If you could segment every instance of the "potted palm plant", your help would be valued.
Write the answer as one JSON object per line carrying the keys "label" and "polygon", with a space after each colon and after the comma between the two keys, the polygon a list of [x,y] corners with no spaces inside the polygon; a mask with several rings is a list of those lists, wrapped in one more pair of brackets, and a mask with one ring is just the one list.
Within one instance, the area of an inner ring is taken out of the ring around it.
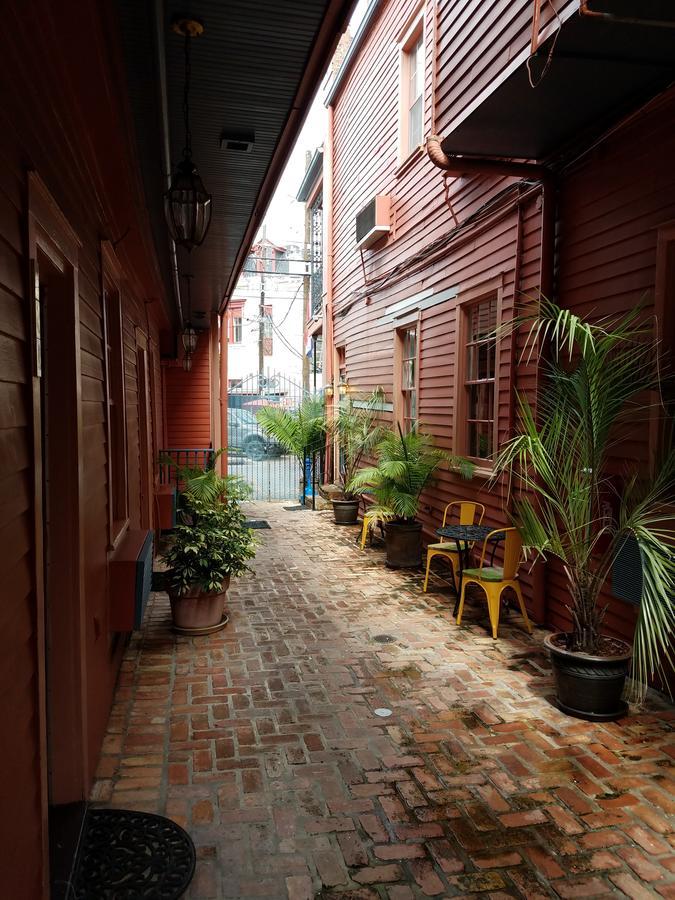
{"label": "potted palm plant", "polygon": [[180,499],[180,523],[175,529],[171,540],[163,555],[168,567],[164,580],[170,597],[174,628],[182,633],[202,634],[217,630],[227,625],[224,604],[231,577],[240,575],[248,569],[247,561],[255,555],[255,542],[252,531],[245,527],[245,517],[238,503],[248,495],[248,486],[241,478],[220,476],[213,467],[206,470],[183,469],[179,474],[184,487]]}
{"label": "potted palm plant", "polygon": [[[671,448],[650,476],[636,459],[623,458],[621,485],[616,482],[618,442],[623,429],[648,418],[650,404],[644,400],[660,388],[658,349],[638,309],[622,317],[590,323],[544,299],[537,314],[529,318],[530,335],[549,341],[550,350],[535,411],[525,397],[519,397],[519,432],[499,452],[494,474],[507,473],[509,489],[515,485],[514,520],[526,545],[545,557],[554,557],[562,563],[569,589],[570,630],[549,635],[545,642],[553,662],[559,707],[570,714],[590,719],[614,719],[626,710],[622,695],[632,656],[633,685],[638,695],[644,691],[650,678],[673,666],[672,650],[675,627],[675,564],[672,508],[675,500],[675,454]],[[635,543],[642,572],[642,592],[633,646],[603,633],[603,620],[607,606],[602,597],[609,575],[628,541]]]}
{"label": "potted palm plant", "polygon": [[352,481],[364,458],[370,455],[384,435],[385,430],[377,421],[384,399],[384,391],[377,389],[363,401],[350,397],[341,404],[331,425],[331,432],[336,438],[339,445],[339,477],[337,485],[339,492],[330,496],[336,524],[354,525],[357,521],[360,498],[351,488]]}
{"label": "potted palm plant", "polygon": [[375,501],[367,512],[384,523],[386,538],[386,566],[393,568],[409,568],[421,565],[422,524],[416,520],[422,492],[431,484],[436,470],[444,462],[469,479],[475,469],[471,462],[434,447],[431,437],[415,428],[404,434],[400,427],[387,431],[378,443],[375,450],[378,465],[362,469],[354,475],[349,484],[349,490],[355,494],[372,493]]}
{"label": "potted palm plant", "polygon": [[296,410],[270,406],[261,408],[257,413],[257,419],[265,431],[290,453],[298,459],[301,470],[301,482],[305,481],[307,470],[307,460],[313,460],[314,455],[324,449],[327,430],[323,397],[307,396]]}

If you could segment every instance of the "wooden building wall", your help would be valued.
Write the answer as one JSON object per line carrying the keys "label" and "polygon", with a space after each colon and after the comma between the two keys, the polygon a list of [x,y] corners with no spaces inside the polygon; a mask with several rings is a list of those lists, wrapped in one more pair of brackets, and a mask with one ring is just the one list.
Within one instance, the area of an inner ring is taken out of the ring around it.
{"label": "wooden building wall", "polygon": [[164,369],[166,409],[167,439],[166,449],[179,448],[208,448],[212,446],[213,435],[211,401],[212,379],[212,363],[210,351],[209,335],[205,333],[200,336],[196,351],[192,358],[192,368],[190,372],[184,372],[181,361],[167,365]]}
{"label": "wooden building wall", "polygon": [[[124,108],[124,85],[115,81],[117,69],[110,61],[113,36],[95,4],[57,10],[51,3],[34,0],[31,18],[18,0],[4,5],[5,25],[0,40],[0,309],[0,585],[0,755],[1,841],[4,860],[1,894],[8,897],[35,898],[46,896],[46,823],[44,655],[40,599],[40,551],[36,541],[36,489],[42,468],[33,429],[37,380],[33,376],[30,322],[32,298],[28,237],[29,171],[35,172],[53,199],[56,217],[62,215],[79,240],[76,268],[79,359],[79,409],[82,417],[81,456],[77,461],[82,499],[83,645],[86,721],[86,766],[90,779],[95,771],[124,640],[110,632],[108,624],[108,461],[102,297],[101,241],[118,239],[129,227],[133,237],[118,244],[124,329],[130,525],[139,527],[141,520],[140,432],[137,397],[137,350],[141,345],[154,361],[153,444],[161,444],[161,392],[158,388],[159,328],[168,326],[159,302],[146,311],[144,300],[163,296],[149,236],[139,210],[141,206]],[[68,363],[63,347],[50,346],[50,360],[55,367]]]}
{"label": "wooden building wall", "polygon": [[[520,298],[536,296],[546,284],[546,265],[553,262],[553,238],[545,247],[541,190],[524,189],[526,197],[507,196],[514,181],[496,176],[448,178],[446,199],[443,174],[419,150],[401,165],[398,154],[399,81],[399,43],[416,5],[406,0],[385,2],[333,102],[332,173],[332,283],[334,346],[343,349],[350,389],[364,393],[379,385],[393,401],[395,323],[380,321],[385,307],[427,289],[457,288],[458,296],[419,314],[419,422],[443,449],[454,450],[453,417],[458,390],[455,379],[457,304],[483,284],[501,283],[503,320],[508,320]],[[671,93],[616,132],[561,176],[558,200],[555,299],[583,314],[625,310],[654,294],[659,227],[675,217],[675,187],[671,161],[675,137],[671,126],[675,93]],[[444,132],[530,44],[533,2],[487,2],[476,12],[458,0],[440,0],[436,28],[438,55],[434,54],[434,3],[426,3],[426,76],[425,135]],[[422,497],[421,515],[426,539],[432,537],[446,501],[472,497],[485,504],[488,523],[507,521],[501,487],[491,489],[480,471],[469,483],[442,471],[437,484]],[[502,340],[499,349],[499,436],[502,441],[514,424],[514,393],[517,389],[535,397],[538,375],[536,360],[528,364],[521,358],[521,337],[515,347]],[[535,620],[559,627],[567,624],[567,592],[561,570],[554,565],[527,576],[526,600]],[[363,254],[355,247],[355,216],[375,194],[391,195],[391,233]],[[608,596],[607,630],[622,636],[631,636],[636,608]],[[649,460],[645,428],[622,446],[621,455]],[[462,227],[443,249],[425,262],[424,251],[441,236],[450,235],[459,223]],[[571,4],[559,2],[555,7],[563,13]],[[375,281],[387,274],[385,286]]]}

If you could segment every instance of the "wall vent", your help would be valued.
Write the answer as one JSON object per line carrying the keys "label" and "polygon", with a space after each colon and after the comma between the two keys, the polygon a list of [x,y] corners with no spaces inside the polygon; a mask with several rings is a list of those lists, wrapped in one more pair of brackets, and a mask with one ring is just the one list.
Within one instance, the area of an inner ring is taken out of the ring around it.
{"label": "wall vent", "polygon": [[377,195],[356,215],[356,241],[357,247],[368,248],[390,232],[390,197],[386,195]]}
{"label": "wall vent", "polygon": [[220,147],[222,150],[239,152],[252,152],[255,142],[255,133],[251,131],[222,131],[220,138]]}

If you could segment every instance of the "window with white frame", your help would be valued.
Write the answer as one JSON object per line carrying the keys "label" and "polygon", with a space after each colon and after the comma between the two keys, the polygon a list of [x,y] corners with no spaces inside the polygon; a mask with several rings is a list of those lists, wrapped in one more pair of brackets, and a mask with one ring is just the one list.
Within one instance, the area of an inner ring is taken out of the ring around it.
{"label": "window with white frame", "polygon": [[495,396],[496,374],[496,341],[495,334],[498,318],[498,297],[491,297],[467,306],[463,312],[466,317],[465,342],[462,378],[464,386],[464,418],[463,451],[470,457],[478,459],[490,459],[495,451]]}
{"label": "window with white frame", "polygon": [[420,12],[409,26],[402,39],[401,46],[401,137],[400,156],[403,161],[409,156],[423,143],[424,130],[425,58],[424,31],[424,18]]}
{"label": "window with white frame", "polygon": [[417,392],[417,369],[418,349],[417,326],[398,330],[397,335],[401,363],[400,368],[400,414],[399,419],[402,429],[406,433],[416,426],[418,413]]}

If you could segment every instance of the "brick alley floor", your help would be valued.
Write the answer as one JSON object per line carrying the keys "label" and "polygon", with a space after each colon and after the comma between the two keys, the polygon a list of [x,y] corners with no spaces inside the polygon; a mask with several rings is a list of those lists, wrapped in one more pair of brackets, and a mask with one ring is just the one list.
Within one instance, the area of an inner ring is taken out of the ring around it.
{"label": "brick alley floor", "polygon": [[[529,639],[513,615],[495,643],[487,634],[482,605],[468,610],[466,627],[453,624],[451,591],[436,579],[436,593],[421,594],[421,574],[386,570],[381,549],[358,550],[355,528],[333,526],[329,512],[287,511],[275,504],[250,504],[247,515],[268,520],[272,529],[257,532],[261,541],[253,574],[236,580],[228,596],[229,625],[216,636],[188,639],[172,635],[167,596],[155,594],[144,632],[134,635],[125,658],[92,799],[99,803],[162,813],[189,830],[197,847],[198,867],[188,898],[396,900],[425,897],[675,897],[675,805],[673,709],[657,702],[617,723],[591,724],[565,717],[551,705],[552,682],[539,631]],[[394,715],[380,719],[373,710],[388,706]],[[391,644],[376,641],[383,634],[393,636]]]}

